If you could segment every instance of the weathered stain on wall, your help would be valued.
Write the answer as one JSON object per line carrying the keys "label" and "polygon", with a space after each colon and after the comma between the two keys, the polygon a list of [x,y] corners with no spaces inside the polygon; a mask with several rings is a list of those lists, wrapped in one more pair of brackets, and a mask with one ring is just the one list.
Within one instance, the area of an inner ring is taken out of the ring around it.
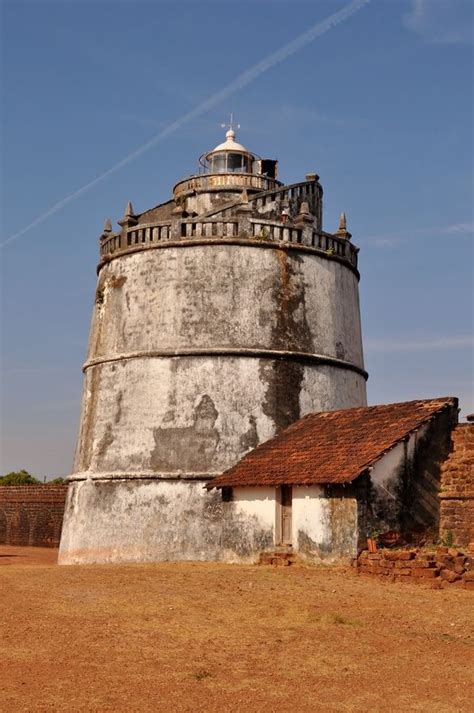
{"label": "weathered stain on wall", "polygon": [[272,421],[276,434],[301,417],[300,398],[301,387],[304,376],[304,368],[302,364],[288,362],[283,361],[261,362],[260,371],[260,377],[266,388],[262,408],[263,413]]}
{"label": "weathered stain on wall", "polygon": [[248,418],[248,428],[240,437],[239,442],[244,452],[250,451],[255,448],[258,444],[258,439],[257,422],[255,416],[251,413]]}
{"label": "weathered stain on wall", "polygon": [[408,478],[403,484],[403,492],[402,496],[404,505],[401,517],[403,530],[431,530],[437,535],[439,528],[440,506],[439,493],[441,486],[441,466],[447,458],[452,449],[452,431],[458,420],[458,410],[454,407],[435,417],[430,423],[425,433],[419,432],[412,464],[412,473],[407,473]]}
{"label": "weathered stain on wall", "polygon": [[[215,451],[220,439],[219,433],[215,426],[218,414],[213,401],[211,397],[206,394],[201,397],[192,417],[193,425],[184,427],[162,427],[154,429],[153,433],[155,442],[155,446],[151,454],[151,469],[160,472],[182,471],[189,472],[204,471],[211,467]],[[163,420],[174,422],[174,411],[168,411]]]}
{"label": "weathered stain on wall", "polygon": [[294,550],[304,559],[315,561],[322,561],[333,562],[353,556],[357,553],[357,500],[348,492],[343,494],[342,489],[326,492],[324,486],[315,485],[304,487],[293,487],[293,532]]}
{"label": "weathered stain on wall", "polygon": [[392,530],[400,531],[408,537],[417,533],[431,533],[436,540],[439,529],[441,467],[452,449],[451,432],[457,420],[457,408],[452,407],[435,416],[431,421],[412,434],[403,442],[398,444],[384,455],[372,468],[369,476],[364,477],[355,485],[360,503],[359,510],[360,535],[362,542],[374,530],[382,532]]}
{"label": "weathered stain on wall", "polygon": [[[224,502],[220,491],[205,491],[202,482],[149,480],[110,482],[85,481],[73,483],[68,497],[67,512],[61,545],[60,560],[61,564],[118,561],[177,560],[218,560],[230,562],[256,562],[261,552],[275,547],[275,528],[277,513],[275,487],[235,488],[230,502]],[[328,495],[321,486],[294,487],[292,516],[293,550],[305,560],[333,562],[346,559],[357,554],[357,503],[353,497]],[[85,533],[79,516],[91,509],[95,512],[94,530]]]}
{"label": "weathered stain on wall", "polygon": [[[94,366],[87,370],[85,378],[84,408],[74,471],[78,474],[86,472],[119,474],[133,472],[147,473],[160,472],[159,461],[165,459],[172,464],[158,441],[163,437],[166,444],[183,436],[180,447],[180,463],[174,460],[173,472],[204,472],[191,466],[199,442],[205,443],[207,474],[219,473],[237,462],[249,448],[244,437],[252,423],[252,443],[268,440],[281,428],[300,416],[313,411],[350,407],[365,389],[363,376],[326,365],[305,365],[279,360],[236,357],[139,358]],[[204,395],[208,396],[218,414],[212,428],[200,435],[194,424],[196,406]],[[121,415],[117,420],[119,393]]]}
{"label": "weathered stain on wall", "polygon": [[[61,564],[96,562],[123,562],[165,560],[221,560],[233,562],[255,562],[259,552],[273,545],[273,524],[262,518],[252,502],[242,496],[234,502],[223,502],[220,493],[205,491],[202,482],[149,480],[109,482],[84,481],[71,484],[66,507],[66,515],[59,558]],[[86,529],[80,519],[86,518],[94,511],[94,529]]]}
{"label": "weathered stain on wall", "polygon": [[[316,353],[340,358],[343,350],[346,360],[363,368],[357,277],[346,266],[317,256],[279,249],[262,249],[255,246],[191,244],[185,248],[170,247],[165,250],[147,251],[125,256],[104,266],[98,279],[103,300],[95,307],[88,359],[154,350],[221,347],[272,349]],[[109,285],[119,283],[126,280],[118,290]]]}

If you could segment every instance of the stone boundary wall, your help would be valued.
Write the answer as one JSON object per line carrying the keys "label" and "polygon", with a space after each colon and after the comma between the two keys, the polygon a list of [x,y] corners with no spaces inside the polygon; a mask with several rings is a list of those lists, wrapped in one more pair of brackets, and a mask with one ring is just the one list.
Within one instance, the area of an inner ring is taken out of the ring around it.
{"label": "stone boundary wall", "polygon": [[392,581],[429,583],[432,588],[443,588],[450,587],[455,585],[474,590],[474,547],[472,545],[466,553],[455,548],[439,547],[435,550],[421,549],[389,550],[383,549],[371,554],[365,550],[352,562],[358,573],[384,577]]}
{"label": "stone boundary wall", "polygon": [[453,449],[449,457],[443,464],[441,470],[440,509],[440,536],[444,539],[451,536],[453,544],[463,547],[474,541],[474,423],[461,423],[452,431]]}
{"label": "stone boundary wall", "polygon": [[0,486],[0,544],[27,546],[58,547],[60,538],[68,485],[37,485]]}

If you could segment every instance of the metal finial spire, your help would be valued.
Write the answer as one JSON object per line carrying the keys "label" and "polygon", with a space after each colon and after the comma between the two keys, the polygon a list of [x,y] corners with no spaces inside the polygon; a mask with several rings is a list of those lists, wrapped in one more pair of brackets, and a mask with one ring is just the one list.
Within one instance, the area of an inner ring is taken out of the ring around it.
{"label": "metal finial spire", "polygon": [[234,123],[234,119],[233,112],[231,112],[230,115],[230,122],[228,123],[222,123],[220,127],[224,128],[228,127],[228,131],[226,133],[226,138],[229,140],[233,140],[235,137],[235,130],[233,129],[238,129],[240,128],[240,124],[236,124]]}

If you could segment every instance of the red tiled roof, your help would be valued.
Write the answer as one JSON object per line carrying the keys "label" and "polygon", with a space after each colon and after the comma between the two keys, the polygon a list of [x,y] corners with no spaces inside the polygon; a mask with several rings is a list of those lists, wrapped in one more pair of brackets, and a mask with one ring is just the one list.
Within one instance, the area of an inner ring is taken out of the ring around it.
{"label": "red tiled roof", "polygon": [[441,411],[449,407],[457,409],[457,398],[444,397],[439,399],[423,400],[308,414],[287,428],[275,437],[259,446],[248,454],[237,464],[207,484],[206,488],[292,484],[322,484],[351,482],[377,461],[386,452]]}

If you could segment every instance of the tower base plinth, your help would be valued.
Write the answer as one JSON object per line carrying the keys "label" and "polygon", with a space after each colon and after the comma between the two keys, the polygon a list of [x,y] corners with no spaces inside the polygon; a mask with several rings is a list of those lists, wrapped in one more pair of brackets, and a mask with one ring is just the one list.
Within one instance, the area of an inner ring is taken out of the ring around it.
{"label": "tower base plinth", "polygon": [[199,561],[256,562],[261,551],[273,546],[273,523],[265,514],[265,499],[273,497],[273,489],[263,495],[260,509],[244,498],[230,502],[223,502],[220,492],[204,490],[205,480],[123,479],[97,480],[91,479],[73,481],[69,486],[58,564],[116,563],[189,560]]}

